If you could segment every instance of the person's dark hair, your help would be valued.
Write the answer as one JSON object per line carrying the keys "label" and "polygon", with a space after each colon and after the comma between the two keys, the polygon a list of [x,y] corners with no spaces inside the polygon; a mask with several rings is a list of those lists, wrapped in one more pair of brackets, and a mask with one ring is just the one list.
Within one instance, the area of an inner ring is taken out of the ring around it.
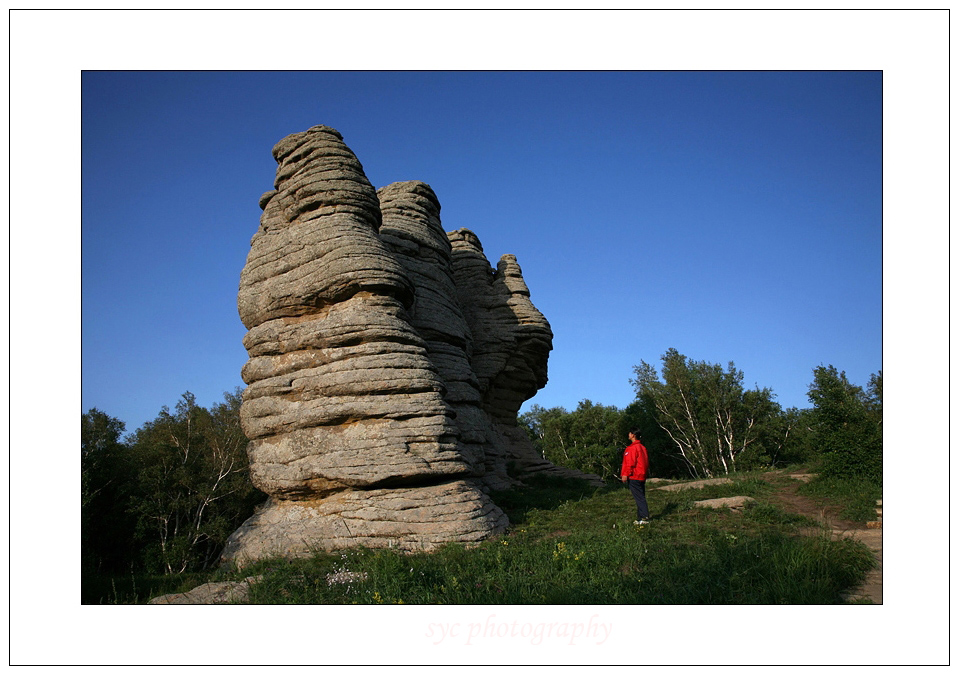
{"label": "person's dark hair", "polygon": [[633,435],[636,438],[641,440],[641,433],[639,429],[637,428],[632,428],[634,429],[630,429],[629,433]]}

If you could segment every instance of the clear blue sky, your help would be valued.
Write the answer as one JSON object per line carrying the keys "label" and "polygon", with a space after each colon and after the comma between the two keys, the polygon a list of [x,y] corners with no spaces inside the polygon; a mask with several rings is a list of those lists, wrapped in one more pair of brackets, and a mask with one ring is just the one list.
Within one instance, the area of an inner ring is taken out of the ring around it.
{"label": "clear blue sky", "polygon": [[246,359],[236,307],[237,281],[259,219],[258,196],[272,187],[275,164],[269,149],[282,137],[320,123],[339,129],[376,187],[400,180],[426,180],[439,195],[445,229],[473,228],[493,265],[503,253],[517,254],[535,304],[550,321],[555,335],[547,386],[527,404],[573,408],[583,399],[621,407],[633,401],[632,368],[642,360],[653,363],[671,346],[693,359],[736,364],[745,374],[745,386],[770,387],[784,407],[805,407],[814,366],[833,364],[860,385],[882,366],[882,73],[868,72],[93,72],[82,75],[82,404],[122,419],[131,432],[189,390],[206,406],[242,383],[238,372]]}

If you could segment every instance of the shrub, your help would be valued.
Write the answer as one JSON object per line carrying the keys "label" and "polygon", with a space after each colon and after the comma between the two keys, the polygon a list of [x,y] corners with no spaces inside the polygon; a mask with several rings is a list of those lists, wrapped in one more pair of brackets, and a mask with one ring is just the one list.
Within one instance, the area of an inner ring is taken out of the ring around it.
{"label": "shrub", "polygon": [[815,405],[812,415],[813,438],[820,451],[822,475],[844,478],[860,478],[882,484],[882,372],[872,376],[868,392],[850,383],[843,372],[831,366],[815,368],[814,381],[809,390],[809,399]]}

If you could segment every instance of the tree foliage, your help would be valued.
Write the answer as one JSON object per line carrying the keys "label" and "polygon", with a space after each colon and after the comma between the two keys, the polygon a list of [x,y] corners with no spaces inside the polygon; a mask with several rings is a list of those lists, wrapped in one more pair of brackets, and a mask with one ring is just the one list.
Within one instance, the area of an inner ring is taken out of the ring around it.
{"label": "tree foliage", "polygon": [[[164,406],[159,415],[122,442],[118,441],[123,424],[94,410],[84,415],[84,458],[90,454],[89,446],[109,448],[97,452],[109,469],[97,469],[95,482],[85,476],[83,512],[85,560],[108,562],[113,570],[126,566],[149,572],[177,573],[202,569],[214,565],[228,536],[246,519],[265,496],[254,488],[249,480],[245,438],[239,423],[240,392],[226,393],[223,401],[207,408],[198,405],[193,394],[185,393],[172,412]],[[97,485],[102,492],[110,487],[110,502],[95,502]],[[111,530],[123,529],[122,536],[104,537]]]}
{"label": "tree foliage", "polygon": [[640,405],[669,439],[674,454],[694,477],[709,477],[719,474],[726,474],[758,464],[770,462],[768,452],[775,446],[777,431],[775,423],[782,411],[769,388],[746,390],[743,386],[743,373],[730,362],[725,370],[719,365],[689,359],[674,349],[669,349],[662,357],[662,381],[654,367],[643,361],[634,368],[635,379],[631,379]]}
{"label": "tree foliage", "polygon": [[568,412],[561,407],[547,409],[534,405],[517,420],[527,431],[535,446],[545,458],[555,464],[599,475],[605,480],[618,476],[622,450],[627,444],[622,426],[622,411],[615,407],[596,404],[587,399],[580,402],[574,411]]}
{"label": "tree foliage", "polygon": [[225,401],[206,409],[196,404],[195,397],[187,391],[177,404],[173,413],[164,408],[158,417],[137,431],[131,440],[131,451],[141,469],[137,477],[138,497],[132,507],[137,516],[138,534],[151,544],[144,549],[148,565],[172,573],[207,567],[214,563],[227,538],[256,501],[262,499],[249,481],[245,438],[239,424],[240,393],[226,394]]}
{"label": "tree foliage", "polygon": [[813,461],[817,456],[815,447],[811,440],[811,411],[807,409],[800,409],[793,407],[784,410],[778,415],[771,419],[766,442],[770,466],[807,463]]}
{"label": "tree foliage", "polygon": [[126,449],[121,440],[125,427],[123,422],[95,408],[82,415],[81,426],[81,566],[86,571],[108,571],[122,566],[125,561],[124,551],[132,546],[134,519],[119,506],[127,501],[131,488],[129,478],[133,473],[127,462]]}
{"label": "tree foliage", "polygon": [[811,414],[813,440],[820,452],[822,473],[827,476],[864,478],[881,484],[882,478],[882,371],[872,375],[866,390],[849,382],[845,374],[831,365],[816,368],[808,396],[814,407]]}
{"label": "tree foliage", "polygon": [[654,477],[667,478],[677,478],[686,477],[690,474],[687,465],[676,451],[671,439],[657,423],[655,410],[638,398],[623,410],[622,426],[624,434],[630,430],[636,429],[640,430],[640,437],[642,442],[647,449],[649,464],[649,475]]}

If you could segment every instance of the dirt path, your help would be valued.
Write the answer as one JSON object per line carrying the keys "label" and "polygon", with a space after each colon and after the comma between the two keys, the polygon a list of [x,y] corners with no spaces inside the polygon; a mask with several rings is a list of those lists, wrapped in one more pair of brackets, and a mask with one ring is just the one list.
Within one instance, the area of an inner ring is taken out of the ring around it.
{"label": "dirt path", "polygon": [[[795,479],[786,483],[777,481],[777,492],[770,496],[771,500],[785,510],[815,519],[824,524],[831,531],[833,538],[851,537],[864,543],[874,554],[878,563],[877,567],[869,572],[863,585],[849,593],[846,599],[851,602],[862,601],[870,601],[875,604],[882,604],[882,529],[863,528],[862,524],[842,519],[838,515],[838,507],[827,505],[824,501],[807,497],[797,493],[801,482],[808,480],[808,474],[795,474],[788,477]],[[810,528],[807,534],[818,535],[818,529]],[[782,476],[786,474],[776,474]]]}

